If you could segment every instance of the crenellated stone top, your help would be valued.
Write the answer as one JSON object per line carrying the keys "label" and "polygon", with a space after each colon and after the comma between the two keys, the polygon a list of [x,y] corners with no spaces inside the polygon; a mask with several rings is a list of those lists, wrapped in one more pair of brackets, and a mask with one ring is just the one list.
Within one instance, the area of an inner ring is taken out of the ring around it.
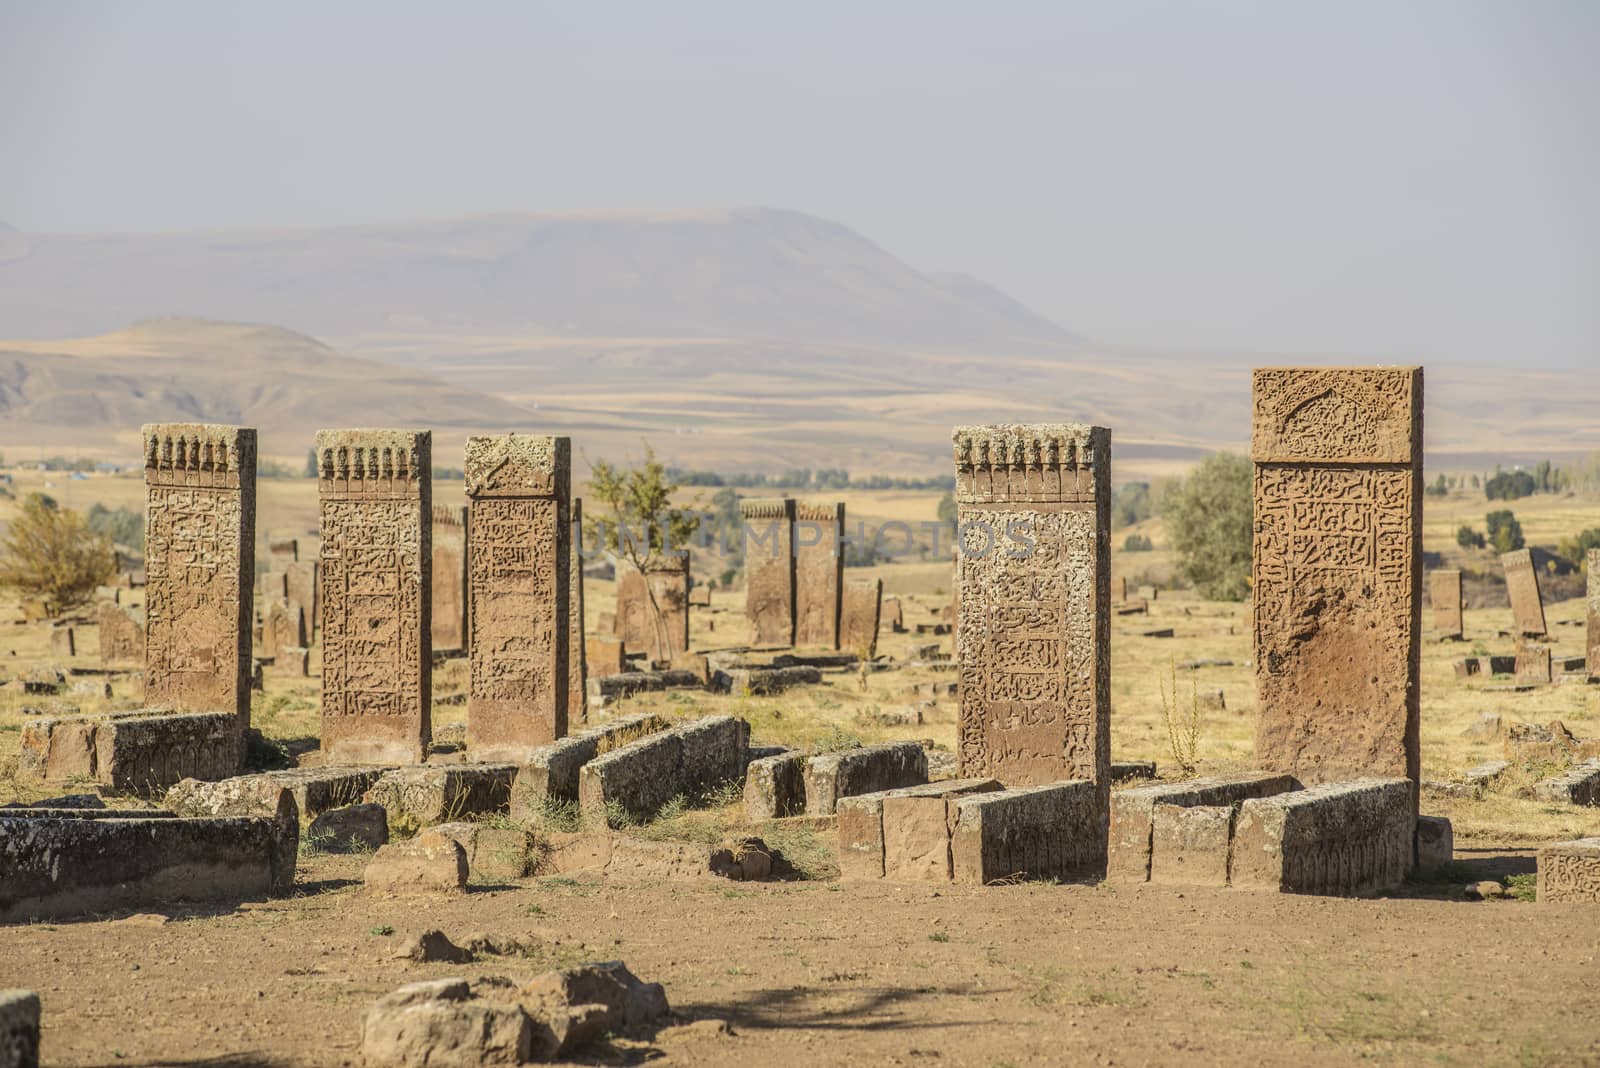
{"label": "crenellated stone top", "polygon": [[843,523],[845,506],[843,502],[815,500],[795,500],[795,518],[800,521],[820,523]]}
{"label": "crenellated stone top", "polygon": [[465,449],[465,479],[467,496],[553,496],[564,498],[569,495],[571,460],[570,438],[563,436],[505,434],[468,437]]}
{"label": "crenellated stone top", "polygon": [[319,430],[316,440],[319,474],[319,492],[324,496],[381,497],[394,495],[416,497],[424,485],[431,485],[431,432],[390,429]]}
{"label": "crenellated stone top", "polygon": [[434,504],[432,508],[431,521],[435,526],[446,526],[464,528],[466,524],[466,506],[459,506]]}
{"label": "crenellated stone top", "polygon": [[1108,477],[1110,430],[1085,424],[1000,424],[956,427],[952,434],[958,499],[972,503],[1016,501],[1065,502],[1094,499],[1097,484]]}
{"label": "crenellated stone top", "polygon": [[740,500],[739,504],[741,517],[748,519],[778,519],[790,517],[793,513],[793,500],[788,498],[748,498]]}
{"label": "crenellated stone top", "polygon": [[256,462],[256,429],[246,427],[191,423],[146,424],[141,429],[147,483],[192,485],[234,488],[254,481]]}

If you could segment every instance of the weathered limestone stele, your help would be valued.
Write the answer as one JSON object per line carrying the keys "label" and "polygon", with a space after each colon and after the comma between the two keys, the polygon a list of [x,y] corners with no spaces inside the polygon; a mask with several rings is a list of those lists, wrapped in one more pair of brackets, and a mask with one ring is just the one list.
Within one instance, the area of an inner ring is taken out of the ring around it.
{"label": "weathered limestone stele", "polygon": [[1587,575],[1586,650],[1587,670],[1591,676],[1600,675],[1600,549],[1590,549],[1587,554]]}
{"label": "weathered limestone stele", "polygon": [[37,992],[21,989],[0,989],[0,1068],[39,1068],[41,1003]]}
{"label": "weathered limestone stele", "polygon": [[844,502],[795,501],[795,532],[793,538],[795,558],[795,646],[838,648],[843,587],[843,540],[845,516]]}
{"label": "weathered limestone stele", "polygon": [[433,649],[467,649],[467,507],[436,505],[432,509],[431,633]]}
{"label": "weathered limestone stele", "polygon": [[39,810],[0,811],[0,890],[0,923],[62,919],[125,908],[165,906],[174,901],[249,900],[292,893],[295,852],[281,841],[286,824],[279,819],[250,817],[189,819],[170,817],[106,818],[116,813],[68,812],[40,816]]}
{"label": "weathered limestone stele", "polygon": [[100,600],[96,606],[96,619],[101,662],[109,667],[142,664],[145,657],[145,629],[142,613],[134,608],[124,606],[112,600]]}
{"label": "weathered limestone stele", "polygon": [[796,575],[793,543],[794,501],[786,498],[757,498],[740,500],[740,513],[745,529],[746,584],[746,610],[756,645],[791,647],[795,642]]}
{"label": "weathered limestone stele", "polygon": [[1097,785],[1084,779],[974,794],[954,800],[955,813],[951,834],[952,881],[966,885],[985,885],[999,880],[1065,878],[1081,875],[1098,868],[1105,854],[1103,802]]}
{"label": "weathered limestone stele", "polygon": [[322,750],[328,763],[420,764],[430,741],[431,661],[431,432],[359,428],[317,433],[321,517],[320,600],[322,608]]}
{"label": "weathered limestone stele", "polygon": [[521,761],[535,749],[566,735],[568,727],[571,606],[570,439],[563,437],[510,434],[468,438],[464,471],[472,521],[468,543],[470,671],[467,724],[467,745],[476,759]]}
{"label": "weathered limestone stele", "polygon": [[590,817],[605,818],[612,807],[635,817],[648,817],[677,796],[687,796],[743,778],[749,730],[746,721],[726,716],[709,716],[633,741],[585,763],[579,773],[579,800],[582,811]]}
{"label": "weathered limestone stele", "polygon": [[1536,900],[1540,902],[1600,902],[1600,836],[1540,846],[1537,856]]}
{"label": "weathered limestone stele", "polygon": [[145,703],[182,712],[232,711],[241,731],[249,726],[254,574],[256,479],[256,431],[251,428],[197,424],[153,424],[142,427],[146,490]]}
{"label": "weathered limestone stele", "polygon": [[1462,573],[1458,570],[1437,570],[1430,573],[1430,599],[1433,611],[1434,628],[1440,637],[1446,639],[1460,639],[1464,632],[1462,584]]}
{"label": "weathered limestone stele", "polygon": [[1371,776],[1408,778],[1415,788],[1420,772],[1419,723],[1421,604],[1422,369],[1412,368],[1258,368],[1253,375],[1254,546],[1253,581],[1255,667],[1257,690],[1256,762],[1311,785]]}
{"label": "weathered limestone stele", "polygon": [[1090,781],[1099,799],[1098,851],[1103,855],[1110,777],[1110,430],[1071,424],[1001,425],[957,427],[953,434],[958,512],[957,559],[960,775],[967,777],[993,776],[1009,786],[1039,785],[1077,779]]}
{"label": "weathered limestone stele", "polygon": [[289,563],[284,571],[285,595],[288,601],[300,605],[304,613],[304,623],[308,640],[320,626],[317,585],[319,563],[313,559]]}
{"label": "weathered limestone stele", "polygon": [[[629,561],[620,562],[617,569],[617,608],[614,621],[615,633],[629,651],[643,651],[649,661],[669,661],[688,652],[689,599],[689,555],[668,555],[653,553],[644,559],[642,572]],[[656,620],[656,610],[660,613],[660,627]],[[650,604],[653,595],[656,608]]]}
{"label": "weathered limestone stele", "polygon": [[582,500],[573,497],[570,508],[569,562],[568,685],[568,703],[567,712],[569,729],[588,720],[587,689],[588,663],[585,630],[585,613],[583,559],[580,551],[582,535]]}
{"label": "weathered limestone stele", "polygon": [[1525,548],[1501,555],[1501,560],[1505,575],[1507,590],[1514,616],[1516,632],[1520,637],[1543,637],[1547,632],[1547,628],[1537,570],[1534,564],[1531,550]]}
{"label": "weathered limestone stele", "polygon": [[843,598],[840,648],[866,659],[875,658],[882,606],[882,579],[852,579],[845,584]]}
{"label": "weathered limestone stele", "polygon": [[1413,864],[1416,816],[1413,781],[1401,778],[1368,778],[1322,785],[1242,802],[1235,822],[1231,866],[1231,885],[1238,888],[1356,897],[1389,889],[1404,881]]}
{"label": "weathered limestone stele", "polygon": [[1106,877],[1111,882],[1146,882],[1151,874],[1155,811],[1158,805],[1191,806],[1235,806],[1249,798],[1271,796],[1295,789],[1298,785],[1291,775],[1263,772],[1248,772],[1235,775],[1196,779],[1184,782],[1135,787],[1113,793],[1111,798],[1109,840]]}
{"label": "weathered limestone stele", "polygon": [[805,791],[803,774],[806,762],[806,755],[794,750],[751,760],[747,765],[745,778],[744,805],[747,820],[754,822],[800,815],[805,811]]}

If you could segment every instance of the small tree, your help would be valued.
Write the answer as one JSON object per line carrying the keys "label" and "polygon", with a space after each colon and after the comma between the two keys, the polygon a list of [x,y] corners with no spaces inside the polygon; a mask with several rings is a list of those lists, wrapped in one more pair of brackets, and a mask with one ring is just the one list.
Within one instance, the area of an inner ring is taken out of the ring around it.
{"label": "small tree", "polygon": [[109,581],[116,571],[116,555],[109,535],[92,532],[82,514],[62,507],[43,494],[31,494],[23,503],[20,516],[13,520],[0,545],[0,585],[30,597],[42,597],[55,613],[88,600],[96,587]]}
{"label": "small tree", "polygon": [[1519,522],[1510,510],[1500,510],[1486,514],[1486,522],[1489,542],[1497,552],[1506,553],[1523,548],[1525,544],[1523,532]]}
{"label": "small tree", "polygon": [[1456,538],[1459,547],[1470,549],[1482,549],[1485,545],[1485,536],[1473,530],[1470,526],[1463,524],[1457,529]]}
{"label": "small tree", "polygon": [[[681,488],[656,458],[652,448],[645,446],[645,461],[634,468],[619,467],[604,460],[593,462],[589,485],[594,499],[604,506],[601,515],[585,515],[585,524],[601,545],[629,561],[642,575],[650,558],[666,551],[687,552],[687,544],[698,528],[699,515],[672,506],[671,497]],[[645,581],[645,588],[659,649],[671,649],[663,612],[650,582]],[[637,535],[643,532],[643,544]]]}
{"label": "small tree", "polygon": [[952,492],[946,492],[941,498],[937,507],[937,518],[940,523],[956,524],[958,520],[958,508]]}
{"label": "small tree", "polygon": [[1162,496],[1162,507],[1172,546],[1179,556],[1179,570],[1205,598],[1217,600],[1243,600],[1250,588],[1253,523],[1253,472],[1250,460],[1235,453],[1217,453],[1204,460],[1191,475]]}
{"label": "small tree", "polygon": [[304,477],[311,478],[319,478],[319,468],[317,452],[315,448],[309,449],[304,471]]}

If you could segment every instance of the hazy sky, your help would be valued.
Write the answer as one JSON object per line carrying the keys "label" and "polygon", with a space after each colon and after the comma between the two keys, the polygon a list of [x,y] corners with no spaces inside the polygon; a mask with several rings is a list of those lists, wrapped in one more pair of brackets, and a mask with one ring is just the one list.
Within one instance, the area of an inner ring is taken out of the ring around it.
{"label": "hazy sky", "polygon": [[857,2],[298,3],[0,1],[0,220],[26,230],[254,228],[413,220],[490,212],[775,205],[848,223],[920,269],[965,271],[991,281],[1069,328],[1109,343],[1289,356],[1298,353],[1428,362],[1449,359],[1600,367],[1600,4],[1597,0],[1156,4]]}

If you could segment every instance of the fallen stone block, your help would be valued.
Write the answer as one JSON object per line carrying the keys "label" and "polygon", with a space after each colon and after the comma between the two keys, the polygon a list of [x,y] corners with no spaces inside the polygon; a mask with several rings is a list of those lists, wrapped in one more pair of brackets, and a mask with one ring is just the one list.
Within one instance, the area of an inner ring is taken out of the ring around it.
{"label": "fallen stone block", "polygon": [[606,1033],[620,1033],[655,1022],[670,1011],[664,989],[660,984],[641,982],[621,961],[580,965],[547,973],[534,978],[519,991],[519,999],[535,1022],[534,1053],[544,1059],[564,1057]]}
{"label": "fallen stone block", "polygon": [[28,802],[14,802],[0,805],[0,809],[17,809],[21,808],[38,809],[89,809],[104,810],[106,806],[103,798],[96,794],[80,793],[64,795]]}
{"label": "fallen stone block", "polygon": [[806,812],[810,815],[827,815],[833,813],[840,798],[922,784],[928,781],[926,752],[919,742],[893,742],[815,756],[807,761],[804,773]]}
{"label": "fallen stone block", "polygon": [[1453,861],[1453,830],[1450,821],[1444,817],[1419,816],[1416,824],[1415,869],[1418,873],[1428,874],[1442,869]]}
{"label": "fallen stone block", "polygon": [[38,994],[32,990],[8,989],[0,991],[0,1068],[39,1068],[41,1008]]}
{"label": "fallen stone block", "polygon": [[1505,772],[1510,766],[1506,760],[1486,762],[1469,769],[1463,773],[1463,782],[1475,789],[1480,794],[1494,784]]}
{"label": "fallen stone block", "polygon": [[311,823],[307,832],[308,841],[321,851],[333,853],[366,852],[376,850],[389,842],[388,811],[381,805],[366,802],[323,811]]}
{"label": "fallen stone block", "polygon": [[1573,766],[1561,774],[1536,783],[1533,788],[1534,795],[1537,799],[1551,802],[1587,806],[1600,805],[1600,759],[1593,759]]}
{"label": "fallen stone block", "polygon": [[48,816],[32,816],[29,809],[0,813],[0,854],[7,862],[0,870],[0,923],[65,919],[88,914],[181,901],[239,901],[291,894],[294,880],[293,852],[284,848],[281,820],[260,818],[189,819],[176,817],[106,818],[110,810],[53,810]]}
{"label": "fallen stone block", "polygon": [[452,765],[399,767],[386,772],[363,794],[363,802],[381,804],[387,810],[390,828],[421,827],[472,816],[506,812],[518,766],[510,763],[473,763]]}
{"label": "fallen stone block", "polygon": [[753,822],[800,815],[805,812],[806,799],[804,776],[806,756],[798,752],[786,752],[782,754],[750,761],[746,768],[744,797],[745,817]]}
{"label": "fallen stone block", "polygon": [[394,959],[401,959],[416,963],[442,963],[461,964],[470,962],[473,958],[472,950],[455,945],[443,931],[436,928],[424,931],[401,944],[392,955]]}
{"label": "fallen stone block", "polygon": [[104,783],[124,791],[161,791],[185,778],[216,780],[236,775],[243,755],[237,716],[230,712],[181,714],[77,716],[28,720],[23,725],[20,759],[21,768],[47,781],[86,780]]}
{"label": "fallen stone block", "polygon": [[758,881],[770,878],[779,855],[759,838],[748,838],[717,846],[691,842],[645,839],[607,831],[587,831],[577,833],[553,834],[539,844],[544,848],[538,870],[542,875],[587,872],[624,880],[653,881],[695,881],[714,877],[744,881]]}
{"label": "fallen stone block", "polygon": [[1106,878],[1114,882],[1146,882],[1150,877],[1155,807],[1159,804],[1198,806],[1236,805],[1249,798],[1268,796],[1295,789],[1297,784],[1292,776],[1278,773],[1252,772],[1238,775],[1204,778],[1180,783],[1154,785],[1115,791],[1111,794]]}
{"label": "fallen stone block", "polygon": [[499,826],[483,823],[458,821],[439,824],[433,829],[457,842],[466,853],[470,874],[486,880],[521,879],[533,873],[538,861],[538,845],[534,833],[520,826]]}
{"label": "fallen stone block", "polygon": [[1323,785],[1243,802],[1235,823],[1231,884],[1236,888],[1358,897],[1399,886],[1411,870],[1415,845],[1415,817],[1409,780],[1371,778]]}
{"label": "fallen stone block", "polygon": [[1152,761],[1112,761],[1111,766],[1111,774],[1113,782],[1153,779],[1156,774],[1156,763]]}
{"label": "fallen stone block", "polygon": [[388,893],[448,893],[465,889],[469,874],[469,865],[465,851],[455,840],[433,829],[428,829],[411,839],[389,843],[378,849],[364,870],[363,879],[368,889]]}
{"label": "fallen stone block", "polygon": [[1234,813],[1232,804],[1187,806],[1179,804],[1157,803],[1153,815],[1149,881],[1154,884],[1225,887],[1229,882],[1229,859]]}
{"label": "fallen stone block", "polygon": [[713,688],[723,692],[746,696],[767,696],[782,692],[795,686],[821,683],[822,671],[815,666],[793,666],[789,667],[755,668],[739,668],[716,672],[713,678]]}
{"label": "fallen stone block", "polygon": [[611,720],[532,751],[527,762],[518,768],[509,803],[510,814],[513,820],[533,819],[549,800],[577,802],[579,790],[579,772],[582,766],[598,756],[643,737],[666,729],[669,723],[656,713],[645,713]]}
{"label": "fallen stone block", "polygon": [[1095,784],[1087,779],[973,795],[955,800],[956,815],[951,837],[953,882],[966,885],[987,885],[1001,880],[1069,878],[1102,866],[1106,852],[1106,827]]}
{"label": "fallen stone block", "polygon": [[409,984],[379,999],[363,1015],[361,1048],[366,1064],[399,1068],[473,1068],[478,1065],[518,1065],[531,1060],[534,1054],[534,1023],[519,1003],[474,997],[467,980],[444,979]]}
{"label": "fallen stone block", "polygon": [[640,739],[589,761],[580,769],[579,804],[586,817],[605,820],[613,807],[633,818],[647,818],[676,796],[688,797],[743,778],[749,724],[733,717],[710,716]]}
{"label": "fallen stone block", "polygon": [[295,798],[303,821],[311,821],[326,811],[355,805],[391,766],[332,765],[320,767],[296,768],[263,772],[262,776],[289,789]]}
{"label": "fallen stone block", "polygon": [[[909,882],[948,882],[952,879],[951,834],[955,814],[953,803],[959,797],[1001,790],[1001,783],[990,778],[933,783],[866,795],[876,801],[851,807],[859,798],[842,798],[839,805],[841,870],[845,851],[852,853],[852,878],[881,878]],[[873,809],[877,809],[877,827],[873,827]],[[853,813],[847,822],[847,809]]]}
{"label": "fallen stone block", "polygon": [[1141,637],[1160,639],[1167,639],[1175,637],[1175,630],[1172,628],[1157,628],[1141,632]]}
{"label": "fallen stone block", "polygon": [[164,799],[165,806],[179,816],[187,818],[250,817],[272,820],[275,828],[275,847],[274,868],[293,872],[298,854],[300,822],[297,805],[290,791],[258,776],[244,776],[213,782],[185,779],[173,786]]}
{"label": "fallen stone block", "polygon": [[646,671],[628,671],[602,677],[590,676],[588,683],[588,696],[593,702],[625,698],[635,693],[680,688],[704,689],[704,679],[696,671],[688,669],[665,669]]}
{"label": "fallen stone block", "polygon": [[1536,900],[1540,902],[1600,902],[1600,836],[1545,845],[1537,853]]}
{"label": "fallen stone block", "polygon": [[1503,728],[1503,718],[1497,713],[1485,712],[1480,714],[1479,718],[1460,732],[1461,736],[1472,738],[1488,738],[1499,737]]}
{"label": "fallen stone block", "polygon": [[1454,661],[1453,666],[1455,677],[1459,679],[1465,679],[1481,674],[1485,666],[1483,658],[1473,657],[1466,657]]}

